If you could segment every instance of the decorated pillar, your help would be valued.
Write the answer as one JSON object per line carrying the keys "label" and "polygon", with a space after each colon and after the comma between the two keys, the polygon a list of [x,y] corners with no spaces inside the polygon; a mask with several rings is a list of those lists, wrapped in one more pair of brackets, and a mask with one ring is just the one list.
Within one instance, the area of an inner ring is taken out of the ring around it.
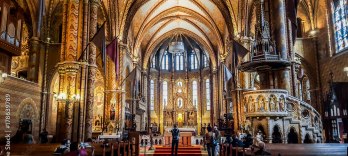
{"label": "decorated pillar", "polygon": [[63,8],[63,30],[62,39],[63,43],[60,57],[61,62],[58,65],[59,73],[59,77],[60,81],[59,82],[60,91],[59,95],[60,97],[59,105],[59,109],[65,108],[65,112],[61,111],[62,114],[58,114],[64,118],[58,119],[63,126],[65,130],[64,134],[64,139],[72,140],[73,113],[74,103],[75,103],[74,99],[78,97],[76,93],[76,88],[77,82],[76,78],[80,67],[79,63],[77,62],[78,40],[78,24],[79,20],[78,16],[79,12],[79,1],[65,1]]}
{"label": "decorated pillar", "polygon": [[40,42],[38,37],[32,37],[30,40],[29,54],[28,71],[28,80],[35,82],[38,82],[39,65],[40,51]]}
{"label": "decorated pillar", "polygon": [[65,138],[70,140],[72,139],[73,113],[74,112],[73,110],[75,103],[75,101],[73,101],[76,97],[76,85],[77,79],[76,81],[77,75],[77,74],[80,68],[78,63],[74,62],[76,63],[67,63],[63,64],[63,65],[65,69],[65,73],[66,81],[65,86],[66,84],[67,99],[65,108],[66,110],[66,133]]}
{"label": "decorated pillar", "polygon": [[211,99],[214,99],[212,100],[211,101],[211,116],[210,114],[211,118],[211,125],[217,124],[218,123],[217,121],[219,118],[219,112],[217,108],[218,108],[218,96],[219,96],[217,91],[216,91],[218,88],[218,81],[217,77],[218,79],[217,69],[213,69],[212,74],[212,79],[211,77],[212,82]]}
{"label": "decorated pillar", "polygon": [[[87,91],[86,115],[85,128],[85,139],[92,138],[92,133],[93,115],[94,97],[95,81],[97,69],[96,60],[96,50],[97,52],[96,46],[92,43],[91,43],[89,48],[88,62],[89,66],[88,70]],[[97,30],[97,18],[98,8],[99,4],[97,0],[92,0],[90,6],[90,27],[89,36],[92,37],[96,34]]]}

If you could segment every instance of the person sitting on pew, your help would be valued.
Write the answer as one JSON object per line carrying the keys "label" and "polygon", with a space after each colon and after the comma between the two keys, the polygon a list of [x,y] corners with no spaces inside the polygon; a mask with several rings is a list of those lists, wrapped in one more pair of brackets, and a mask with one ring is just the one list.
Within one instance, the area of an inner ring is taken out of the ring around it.
{"label": "person sitting on pew", "polygon": [[266,151],[265,150],[265,143],[261,141],[258,143],[258,146],[259,150],[254,153],[255,155],[256,156],[265,156],[270,155],[272,154]]}
{"label": "person sitting on pew", "polygon": [[63,155],[66,156],[87,156],[88,154],[86,150],[84,149],[79,150],[79,144],[77,142],[73,142],[70,146],[70,152],[67,153]]}
{"label": "person sitting on pew", "polygon": [[42,132],[40,134],[40,142],[44,144],[48,142],[48,131],[47,133],[46,128],[44,128]]}
{"label": "person sitting on pew", "polygon": [[35,144],[35,141],[33,136],[30,131],[28,133],[24,133],[23,138],[23,140],[25,144]]}
{"label": "person sitting on pew", "polygon": [[67,140],[63,140],[65,141],[62,141],[60,146],[56,148],[53,154],[54,155],[63,155],[69,152],[69,149]]}
{"label": "person sitting on pew", "polygon": [[232,140],[233,138],[232,142],[232,146],[235,147],[243,147],[244,145],[242,141],[238,139],[237,135],[233,134],[235,135],[232,135]]}
{"label": "person sitting on pew", "polygon": [[244,138],[243,143],[245,148],[248,148],[252,145],[253,141],[252,135],[248,132],[250,131],[246,131],[246,136]]}

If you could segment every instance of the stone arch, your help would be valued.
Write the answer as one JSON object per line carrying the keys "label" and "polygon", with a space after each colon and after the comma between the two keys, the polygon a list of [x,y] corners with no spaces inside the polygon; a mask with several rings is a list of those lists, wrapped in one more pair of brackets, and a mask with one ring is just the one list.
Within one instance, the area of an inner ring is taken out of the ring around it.
{"label": "stone arch", "polygon": [[[26,120],[31,122],[31,127],[28,131],[34,132],[38,132],[39,130],[39,114],[38,110],[36,106],[36,103],[31,98],[27,98],[23,100],[22,101],[19,105],[17,110],[16,115],[20,122],[23,120]],[[34,133],[35,138],[37,137]]]}
{"label": "stone arch", "polygon": [[313,143],[313,140],[309,133],[306,133],[305,137],[304,138],[303,143],[310,144],[308,143]]}
{"label": "stone arch", "polygon": [[276,124],[276,125],[273,126],[272,139],[272,143],[282,143],[282,134],[280,126]]}
{"label": "stone arch", "polygon": [[256,136],[259,132],[264,140],[265,136],[267,136],[266,128],[260,123],[256,126],[258,127],[255,127],[256,130],[254,135]]}
{"label": "stone arch", "polygon": [[39,116],[38,111],[36,105],[36,103],[31,98],[27,98],[23,100],[22,101],[18,107],[16,116],[20,119],[24,119],[39,120]]}
{"label": "stone arch", "polygon": [[299,139],[298,134],[295,128],[296,127],[291,126],[289,129],[287,136],[288,141],[286,141],[290,144],[295,144],[299,143]]}

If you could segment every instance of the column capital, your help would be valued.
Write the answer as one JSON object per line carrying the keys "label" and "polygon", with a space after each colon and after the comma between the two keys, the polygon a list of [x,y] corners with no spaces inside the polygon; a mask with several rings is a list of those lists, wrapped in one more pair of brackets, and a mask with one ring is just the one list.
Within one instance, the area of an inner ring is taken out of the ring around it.
{"label": "column capital", "polygon": [[72,61],[66,61],[58,63],[58,73],[63,74],[68,73],[72,74],[76,74],[80,69],[80,62]]}

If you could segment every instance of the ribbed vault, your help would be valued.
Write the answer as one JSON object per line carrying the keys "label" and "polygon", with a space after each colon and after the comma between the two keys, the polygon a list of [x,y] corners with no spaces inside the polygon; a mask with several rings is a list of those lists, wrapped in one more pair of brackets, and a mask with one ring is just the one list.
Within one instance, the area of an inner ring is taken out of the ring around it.
{"label": "ribbed vault", "polygon": [[[208,54],[212,62],[212,67],[216,68],[217,59],[218,55],[224,53],[225,46],[224,41],[224,37],[233,35],[233,28],[231,24],[230,16],[225,11],[221,11],[221,4],[217,5],[215,1],[187,0],[165,0],[161,1],[153,0],[145,1],[141,6],[133,6],[137,8],[130,22],[129,29],[126,24],[124,29],[129,31],[126,33],[128,40],[132,38],[133,55],[143,58],[143,67],[147,68],[149,58],[156,48],[156,46],[171,36],[178,33],[184,34],[192,38],[204,47],[204,51]],[[130,13],[134,12],[131,7]]]}

